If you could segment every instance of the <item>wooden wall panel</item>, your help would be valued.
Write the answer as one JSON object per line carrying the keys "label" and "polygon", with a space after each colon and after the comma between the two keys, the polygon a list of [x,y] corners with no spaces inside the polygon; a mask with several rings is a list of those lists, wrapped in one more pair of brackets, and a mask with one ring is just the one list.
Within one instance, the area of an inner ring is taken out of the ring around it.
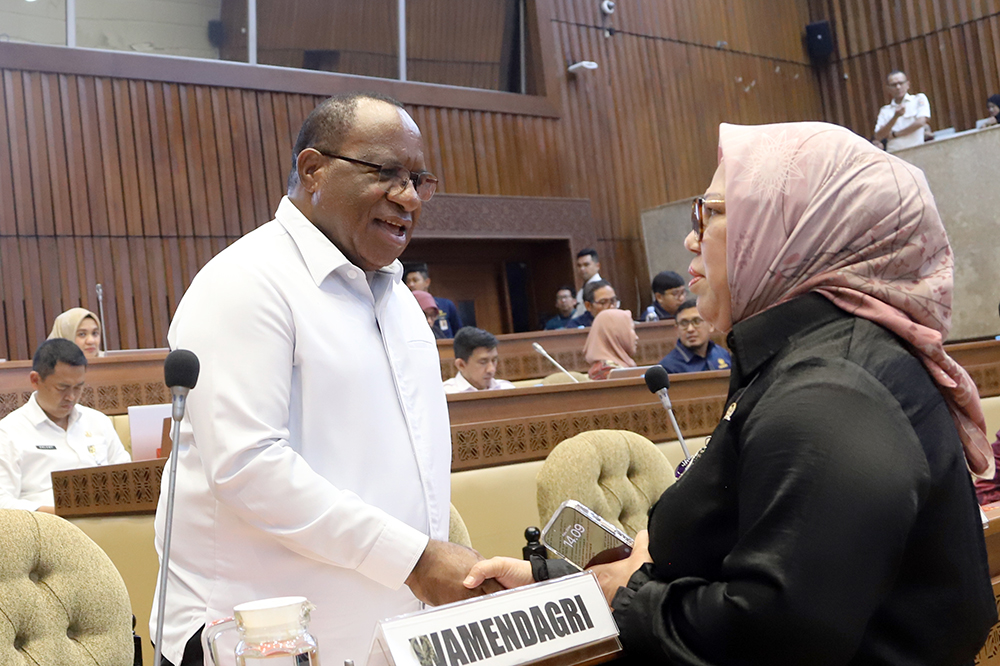
{"label": "wooden wall panel", "polygon": [[[161,346],[176,304],[200,266],[236,238],[269,219],[285,189],[293,143],[302,120],[320,99],[318,95],[209,86],[193,83],[1,69],[0,117],[7,141],[0,141],[0,324],[0,357],[26,359],[48,332],[53,316],[75,304],[97,310],[94,284],[104,285],[109,347]],[[557,71],[550,94],[560,108],[560,118],[437,106],[408,106],[425,135],[428,167],[441,177],[441,193],[589,198],[604,268],[627,307],[634,309],[650,301],[640,233],[640,211],[702,191],[715,167],[718,122],[755,123],[823,118],[824,109],[850,110],[860,93],[833,87],[828,71],[817,77],[805,56],[800,35],[822,0],[687,0],[622,3],[610,19],[601,15],[595,0],[551,0],[542,29],[552,50],[541,54]],[[475,37],[448,50],[474,61],[497,49],[492,36],[476,36],[471,13],[467,29],[450,31],[453,40]],[[995,20],[986,32],[971,32],[982,53],[980,70],[997,71]],[[600,69],[570,78],[564,67],[581,58],[598,62]],[[829,0],[830,12],[850,18],[856,32],[871,20]],[[337,12],[372,12],[371,3],[337,3]],[[443,56],[429,42],[413,51],[429,61]],[[920,14],[914,22],[940,20]],[[841,43],[853,43],[838,29]],[[971,43],[965,32],[956,43]]]}
{"label": "wooden wall panel", "polygon": [[890,100],[885,88],[885,78],[892,69],[904,69],[911,82],[910,91],[927,93],[932,109],[931,127],[935,129],[954,127],[960,131],[974,127],[976,120],[987,116],[986,97],[1000,92],[1000,2],[996,0],[911,0],[890,3],[879,0],[809,0],[811,20],[830,20],[839,50],[830,64],[822,68],[819,75],[825,117],[866,136],[872,135],[879,108]]}

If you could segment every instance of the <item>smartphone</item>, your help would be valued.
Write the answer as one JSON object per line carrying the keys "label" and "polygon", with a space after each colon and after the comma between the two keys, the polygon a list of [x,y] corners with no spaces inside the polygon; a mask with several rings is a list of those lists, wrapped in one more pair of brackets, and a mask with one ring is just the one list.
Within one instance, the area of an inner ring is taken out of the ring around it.
{"label": "smartphone", "polygon": [[582,570],[594,565],[607,563],[627,558],[631,554],[633,539],[592,510],[576,500],[567,500],[560,505],[542,531],[541,543],[553,554],[570,562]]}

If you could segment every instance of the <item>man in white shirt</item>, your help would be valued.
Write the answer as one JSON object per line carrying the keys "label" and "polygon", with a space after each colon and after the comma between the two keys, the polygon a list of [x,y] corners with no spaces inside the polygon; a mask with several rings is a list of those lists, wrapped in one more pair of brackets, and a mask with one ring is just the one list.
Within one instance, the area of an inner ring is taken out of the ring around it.
{"label": "man in white shirt", "polygon": [[875,138],[880,141],[886,140],[886,151],[894,152],[900,149],[924,144],[924,128],[929,125],[931,111],[928,99],[922,92],[915,95],[908,94],[909,82],[905,72],[895,70],[887,76],[887,89],[892,98],[892,102],[882,107],[879,112],[875,128]]}
{"label": "man in white shirt", "polygon": [[59,338],[45,341],[35,353],[29,379],[34,391],[27,403],[0,420],[0,508],[54,513],[54,505],[51,472],[129,462],[131,458],[123,446],[109,417],[98,411],[78,404],[85,382],[87,360],[82,350],[72,341]]}
{"label": "man in white shirt", "polygon": [[458,372],[455,377],[449,379],[444,382],[445,393],[456,393],[515,388],[511,382],[495,378],[498,362],[497,338],[485,330],[467,326],[459,330],[454,339],[453,345],[455,358],[454,362]]}
{"label": "man in white shirt", "polygon": [[[419,127],[397,102],[371,94],[347,94],[325,100],[306,118],[295,144],[287,194],[272,220],[225,248],[200,271],[179,304],[168,334],[169,347],[193,350],[202,363],[199,382],[189,395],[179,443],[169,463],[179,465],[162,650],[170,664],[201,664],[200,632],[204,624],[232,614],[233,606],[253,599],[303,595],[316,605],[310,626],[326,662],[365,664],[377,620],[420,609],[420,601],[436,604],[463,598],[462,582],[478,555],[448,542],[451,450],[449,424],[435,341],[418,304],[403,282],[399,257],[410,240],[424,203],[435,191],[437,181],[426,169]],[[164,532],[165,492],[155,517],[158,549]]]}
{"label": "man in white shirt", "polygon": [[576,258],[576,265],[582,284],[576,295],[577,305],[574,315],[576,317],[583,315],[586,311],[583,296],[583,291],[589,283],[601,281],[602,279],[599,273],[600,267],[600,262],[597,250],[590,248],[579,251]]}

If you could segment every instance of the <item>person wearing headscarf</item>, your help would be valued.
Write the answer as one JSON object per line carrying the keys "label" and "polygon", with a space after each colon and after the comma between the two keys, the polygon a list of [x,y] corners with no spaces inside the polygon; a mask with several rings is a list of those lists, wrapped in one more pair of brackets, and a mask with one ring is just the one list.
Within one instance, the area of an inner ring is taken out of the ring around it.
{"label": "person wearing headscarf", "polygon": [[447,337],[443,331],[437,325],[437,321],[441,314],[434,297],[428,292],[421,290],[413,290],[411,292],[425,315],[427,322],[431,329],[435,339],[443,339]]}
{"label": "person wearing headscarf", "polygon": [[55,320],[51,331],[47,339],[53,339],[60,338],[70,340],[83,350],[86,357],[90,360],[104,355],[101,349],[101,342],[102,328],[98,316],[92,312],[80,307],[68,309],[59,315]]}
{"label": "person wearing headscarf", "polygon": [[635,325],[630,311],[613,309],[600,311],[595,317],[584,346],[585,358],[591,365],[588,375],[593,381],[606,379],[612,369],[637,366],[631,356],[635,353],[638,337],[635,331]]}
{"label": "person wearing headscarf", "polygon": [[[988,97],[987,108],[989,115],[984,121],[980,121],[982,126],[985,127],[995,125],[1000,123],[1000,94],[996,94]],[[981,124],[977,123],[977,128]]]}
{"label": "person wearing headscarf", "polygon": [[[951,319],[953,255],[925,178],[919,169],[878,149],[844,128],[822,122],[751,126],[721,125],[718,169],[704,197],[696,199],[686,246],[695,255],[689,268],[700,314],[728,336],[733,358],[729,394],[722,419],[705,447],[655,504],[629,558],[593,568],[612,608],[627,659],[637,663],[692,664],[896,664],[957,665],[971,663],[997,619],[981,524],[970,476],[992,477],[994,466],[975,384],[942,347]],[[561,575],[560,566],[496,559],[475,564],[466,585],[491,576],[507,587],[550,575]]]}

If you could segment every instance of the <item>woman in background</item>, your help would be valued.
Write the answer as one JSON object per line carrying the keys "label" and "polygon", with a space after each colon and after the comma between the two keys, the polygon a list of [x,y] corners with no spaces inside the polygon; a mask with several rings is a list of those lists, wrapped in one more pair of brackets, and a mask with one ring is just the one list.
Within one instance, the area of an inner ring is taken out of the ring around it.
{"label": "woman in background", "polygon": [[[648,532],[639,532],[630,558],[593,568],[611,605],[627,659],[649,664],[961,665],[971,663],[997,618],[979,513],[970,475],[993,478],[994,466],[977,389],[967,373],[942,348],[951,318],[953,256],[923,172],[841,127],[821,122],[754,126],[721,125],[718,168],[705,196],[695,199],[687,248],[695,255],[689,268],[700,314],[728,336],[733,365],[725,414],[706,446],[651,509]],[[497,559],[476,563],[465,583],[471,588],[488,576],[508,587],[562,573],[560,564]]]}
{"label": "woman in background", "polygon": [[587,337],[584,347],[585,359],[592,364],[588,373],[589,379],[600,380],[606,379],[612,369],[637,366],[631,356],[635,353],[638,337],[635,331],[635,325],[630,312],[626,310],[613,309],[599,312],[595,318]]}
{"label": "woman in background", "polygon": [[63,338],[71,341],[81,348],[88,359],[100,357],[104,353],[100,350],[102,330],[100,322],[96,314],[80,307],[65,311],[56,318],[48,339]]}

